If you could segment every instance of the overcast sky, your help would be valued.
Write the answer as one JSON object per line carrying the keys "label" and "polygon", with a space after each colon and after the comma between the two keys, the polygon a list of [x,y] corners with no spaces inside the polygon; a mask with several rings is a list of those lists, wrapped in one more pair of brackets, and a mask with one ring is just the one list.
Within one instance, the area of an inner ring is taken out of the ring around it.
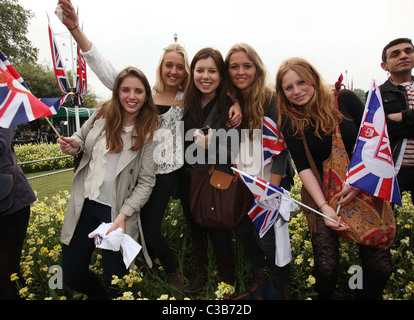
{"label": "overcast sky", "polygon": [[[152,85],[155,79],[155,71],[163,47],[174,41],[174,33],[178,34],[178,42],[186,48],[190,60],[199,49],[210,46],[220,50],[224,57],[233,43],[246,42],[253,46],[262,58],[273,81],[280,63],[289,57],[300,56],[310,61],[320,72],[327,83],[333,84],[340,74],[344,75],[346,84],[353,80],[354,88],[368,89],[372,78],[381,83],[387,79],[387,73],[380,68],[382,48],[390,41],[399,37],[414,38],[413,18],[414,0],[297,0],[293,1],[263,0],[212,0],[208,1],[188,0],[73,0],[74,7],[79,7],[79,15],[84,31],[105,57],[109,58],[117,69],[121,69],[129,65],[142,69]],[[50,18],[52,28],[55,33],[68,32],[53,12],[58,0],[18,0],[24,8],[32,10],[35,15],[30,21],[28,38],[39,51],[39,62],[52,66],[52,62],[47,31],[47,13]],[[88,86],[102,99],[110,99],[110,93],[88,69]],[[57,36],[62,55],[66,55],[61,43],[70,43],[62,36]],[[67,69],[72,67],[68,62]]]}

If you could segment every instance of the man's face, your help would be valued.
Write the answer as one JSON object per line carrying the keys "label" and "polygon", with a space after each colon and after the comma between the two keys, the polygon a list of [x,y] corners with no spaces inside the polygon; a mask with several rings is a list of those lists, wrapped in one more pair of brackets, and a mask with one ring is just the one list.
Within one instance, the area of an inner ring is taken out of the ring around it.
{"label": "man's face", "polygon": [[386,52],[387,62],[381,64],[382,68],[387,71],[391,74],[399,74],[407,72],[411,72],[414,67],[414,48],[408,43],[401,43],[396,45],[389,48]]}

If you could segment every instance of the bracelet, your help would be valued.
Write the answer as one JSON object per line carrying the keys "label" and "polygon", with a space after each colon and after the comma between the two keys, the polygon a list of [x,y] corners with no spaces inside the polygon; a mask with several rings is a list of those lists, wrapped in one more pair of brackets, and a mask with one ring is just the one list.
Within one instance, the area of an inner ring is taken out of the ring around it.
{"label": "bracelet", "polygon": [[319,208],[320,211],[324,205],[329,205],[328,202],[324,202]]}
{"label": "bracelet", "polygon": [[79,24],[76,25],[76,26],[70,29],[70,28],[67,29],[70,31],[72,31],[79,27]]}

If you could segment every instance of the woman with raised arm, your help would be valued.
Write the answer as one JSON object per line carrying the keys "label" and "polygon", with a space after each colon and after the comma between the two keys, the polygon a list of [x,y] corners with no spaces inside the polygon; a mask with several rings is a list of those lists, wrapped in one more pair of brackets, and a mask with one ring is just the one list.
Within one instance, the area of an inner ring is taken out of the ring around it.
{"label": "woman with raised arm", "polygon": [[[170,247],[161,232],[161,222],[175,185],[179,171],[184,163],[183,156],[183,149],[180,124],[183,116],[182,100],[189,73],[189,64],[186,50],[180,45],[175,43],[165,47],[156,71],[156,80],[152,91],[154,102],[158,109],[161,120],[161,126],[154,138],[162,143],[156,148],[156,184],[149,200],[141,212],[141,217],[146,241],[149,251],[153,257],[157,256],[168,276],[167,281],[179,289],[184,290],[182,277],[177,267],[177,261]],[[61,21],[67,27],[78,44],[89,66],[105,86],[112,90],[113,84],[117,71],[109,60],[105,59],[79,26],[78,18],[70,0],[59,0],[59,4],[65,17]],[[229,111],[229,122],[237,127],[241,121],[241,113],[239,105],[235,105]],[[204,243],[197,233],[191,232],[196,254],[205,249]],[[183,192],[179,190],[180,197],[183,203]],[[181,188],[180,180],[178,182],[179,189]],[[196,285],[197,290],[202,288]],[[187,211],[186,216],[190,215]]]}

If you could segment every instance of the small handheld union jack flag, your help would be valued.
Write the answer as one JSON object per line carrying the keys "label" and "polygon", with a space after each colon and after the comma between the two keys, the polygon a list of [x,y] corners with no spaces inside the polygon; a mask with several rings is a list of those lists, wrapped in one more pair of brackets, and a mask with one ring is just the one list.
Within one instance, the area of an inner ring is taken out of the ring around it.
{"label": "small handheld union jack flag", "polygon": [[274,185],[267,181],[263,180],[237,169],[232,168],[240,177],[255,197],[249,210],[248,215],[259,232],[259,236],[263,237],[266,233],[275,223],[279,215],[279,209],[281,205],[283,196],[288,201],[290,201],[290,192]]}
{"label": "small handheld union jack flag", "polygon": [[4,128],[9,128],[40,118],[52,115],[51,109],[32,94],[31,94],[23,80],[1,51],[0,54],[0,126]]}

